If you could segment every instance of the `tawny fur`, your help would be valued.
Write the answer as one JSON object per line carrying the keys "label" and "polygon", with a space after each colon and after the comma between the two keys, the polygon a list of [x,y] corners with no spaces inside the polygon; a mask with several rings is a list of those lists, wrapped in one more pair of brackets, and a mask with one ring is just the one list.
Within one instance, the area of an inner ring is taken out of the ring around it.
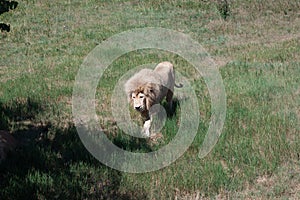
{"label": "tawny fur", "polygon": [[[165,96],[171,110],[172,104],[172,99],[174,90],[174,86],[179,87],[175,83],[175,74],[173,65],[169,62],[162,62],[157,65],[154,70],[148,69],[143,69],[138,72],[134,75],[125,83],[124,88],[130,103],[133,104],[133,93],[134,97],[141,93],[145,96],[144,108],[139,111],[144,119],[144,122],[150,119],[151,121],[151,117],[149,111],[152,105],[160,103]],[[147,129],[149,129],[149,125],[147,125]]]}

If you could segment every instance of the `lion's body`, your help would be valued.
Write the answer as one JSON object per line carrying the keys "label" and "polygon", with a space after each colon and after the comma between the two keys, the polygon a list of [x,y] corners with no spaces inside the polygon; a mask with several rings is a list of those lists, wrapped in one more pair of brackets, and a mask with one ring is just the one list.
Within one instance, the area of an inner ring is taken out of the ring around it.
{"label": "lion's body", "polygon": [[[148,69],[143,69],[138,72],[129,79],[126,83],[124,88],[130,102],[137,111],[139,111],[144,118],[144,121],[151,120],[151,114],[148,112],[152,105],[160,103],[165,97],[168,103],[170,108],[172,107],[172,99],[174,90],[175,82],[175,74],[173,66],[170,62],[162,62],[157,65],[154,70]],[[144,126],[145,129],[150,129],[149,121],[147,124],[147,128]]]}

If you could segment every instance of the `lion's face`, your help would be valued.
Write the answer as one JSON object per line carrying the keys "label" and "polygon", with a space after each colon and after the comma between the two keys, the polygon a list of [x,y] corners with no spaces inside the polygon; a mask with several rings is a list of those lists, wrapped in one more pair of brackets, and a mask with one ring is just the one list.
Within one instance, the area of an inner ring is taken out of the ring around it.
{"label": "lion's face", "polygon": [[134,109],[140,112],[142,112],[146,110],[146,97],[144,93],[140,92],[133,92],[131,95],[132,102]]}
{"label": "lion's face", "polygon": [[159,91],[159,86],[156,84],[148,83],[136,88],[135,90],[128,93],[129,101],[135,110],[139,112],[146,117],[148,116],[148,112],[151,107],[154,103],[156,98],[156,91]]}

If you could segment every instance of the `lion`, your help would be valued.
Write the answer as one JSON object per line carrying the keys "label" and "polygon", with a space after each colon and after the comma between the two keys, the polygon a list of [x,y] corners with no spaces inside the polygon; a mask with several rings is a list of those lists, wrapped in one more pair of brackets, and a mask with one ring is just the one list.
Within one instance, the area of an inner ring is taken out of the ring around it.
{"label": "lion", "polygon": [[142,133],[146,136],[150,138],[152,117],[153,113],[150,112],[150,108],[154,105],[159,104],[165,97],[168,104],[169,109],[172,110],[172,100],[174,91],[174,87],[182,87],[182,84],[179,85],[175,84],[175,74],[173,64],[167,61],[159,63],[154,70],[148,69],[143,69],[138,72],[131,77],[124,85],[124,89],[127,95],[129,102],[133,108],[141,114],[143,120],[144,126]]}

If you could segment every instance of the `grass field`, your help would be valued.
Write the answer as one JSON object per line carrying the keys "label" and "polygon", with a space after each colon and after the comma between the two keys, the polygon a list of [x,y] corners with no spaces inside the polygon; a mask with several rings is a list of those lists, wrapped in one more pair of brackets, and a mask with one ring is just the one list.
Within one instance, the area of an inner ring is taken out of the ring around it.
{"label": "grass field", "polygon": [[[296,1],[264,1],[234,0],[230,1],[162,0],[88,1],[24,0],[19,2],[17,9],[1,14],[0,21],[11,24],[11,31],[0,33],[0,130],[8,130],[19,142],[18,147],[8,155],[7,159],[0,164],[0,199],[300,199],[300,33],[300,3]],[[196,76],[191,65],[178,55],[157,50],[144,50],[131,52],[117,59],[104,74],[96,93],[97,111],[101,124],[109,138],[118,146],[131,151],[144,152],[158,149],[172,140],[178,128],[177,123],[180,113],[179,105],[174,116],[167,118],[165,127],[162,131],[164,138],[157,143],[149,145],[146,140],[135,140],[121,132],[116,126],[110,111],[111,92],[120,77],[135,66],[168,60],[174,63],[177,70],[189,80],[197,95],[198,99],[200,118],[198,134],[187,152],[174,163],[162,170],[140,174],[123,173],[105,166],[95,159],[85,148],[78,137],[72,118],[72,96],[73,86],[77,72],[87,54],[103,41],[120,32],[142,27],[161,27],[175,30],[189,35],[208,51],[217,64],[224,82],[227,98],[227,110],[226,119],[220,140],[207,157],[199,160],[198,151],[210,122],[210,97],[202,76]]]}

